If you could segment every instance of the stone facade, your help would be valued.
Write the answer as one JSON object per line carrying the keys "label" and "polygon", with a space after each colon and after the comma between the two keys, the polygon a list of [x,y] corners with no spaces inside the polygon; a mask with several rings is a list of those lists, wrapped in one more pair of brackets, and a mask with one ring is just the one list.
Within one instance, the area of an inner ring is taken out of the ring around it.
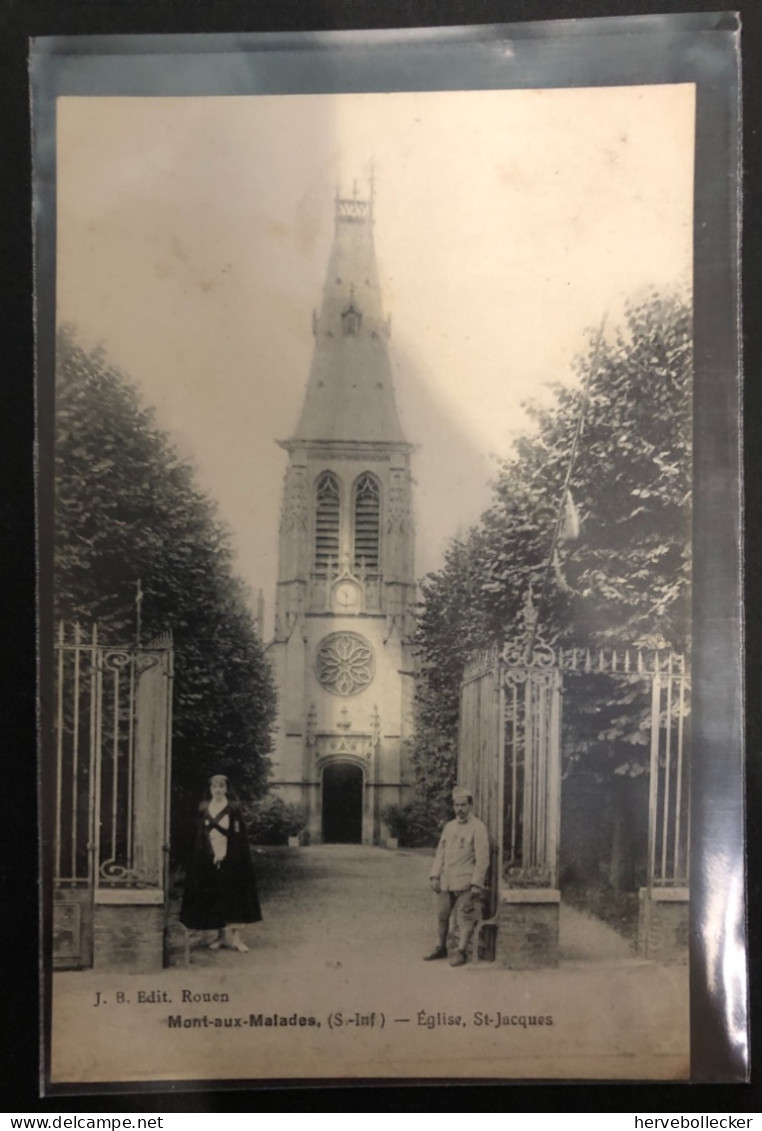
{"label": "stone facade", "polygon": [[389,325],[383,314],[373,243],[373,201],[336,199],[335,234],[319,311],[313,315],[314,352],[302,410],[294,435],[280,445],[288,454],[282,501],[274,639],[269,646],[279,697],[279,722],[273,760],[273,787],[284,799],[302,806],[308,819],[304,840],[385,843],[388,836],[381,817],[385,805],[405,800],[410,776],[406,762],[413,694],[413,659],[410,645],[416,596],[413,544],[411,452],[398,420],[388,349]]}

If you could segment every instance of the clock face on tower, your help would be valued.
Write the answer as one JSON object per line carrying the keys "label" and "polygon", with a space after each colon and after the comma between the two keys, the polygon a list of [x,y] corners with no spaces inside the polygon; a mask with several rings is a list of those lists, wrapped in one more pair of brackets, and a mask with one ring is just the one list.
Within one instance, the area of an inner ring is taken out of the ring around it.
{"label": "clock face on tower", "polygon": [[334,606],[337,611],[350,612],[358,611],[360,604],[360,593],[356,584],[349,580],[344,580],[337,583],[333,591],[333,602]]}

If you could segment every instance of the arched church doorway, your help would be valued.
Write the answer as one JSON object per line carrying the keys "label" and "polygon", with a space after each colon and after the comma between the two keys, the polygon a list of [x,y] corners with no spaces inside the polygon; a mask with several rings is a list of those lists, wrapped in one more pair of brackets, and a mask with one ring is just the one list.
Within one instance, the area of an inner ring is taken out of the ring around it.
{"label": "arched church doorway", "polygon": [[322,785],[322,843],[349,843],[360,844],[362,840],[363,780],[363,770],[354,764],[338,762],[327,765],[323,770]]}

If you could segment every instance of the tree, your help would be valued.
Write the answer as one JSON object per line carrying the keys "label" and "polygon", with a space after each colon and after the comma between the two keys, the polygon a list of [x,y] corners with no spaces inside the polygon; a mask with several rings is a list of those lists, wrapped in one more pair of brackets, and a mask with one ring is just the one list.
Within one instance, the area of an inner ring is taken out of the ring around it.
{"label": "tree", "polygon": [[77,344],[69,328],[59,334],[57,356],[55,463],[55,605],[58,618],[85,624],[97,621],[100,639],[122,645],[136,636],[135,604],[138,582],[143,590],[141,638],[144,642],[169,629],[176,649],[173,715],[173,822],[179,830],[186,825],[205,778],[213,771],[228,772],[247,798],[266,791],[276,700],[270,669],[246,603],[244,587],[234,574],[230,537],[213,504],[195,484],[192,466],[182,461],[127,377],[109,363],[101,350],[88,353]]}
{"label": "tree", "polygon": [[[691,431],[691,311],[681,295],[652,295],[627,307],[624,323],[612,342],[590,340],[588,351],[576,362],[582,390],[556,385],[552,407],[527,406],[536,428],[517,442],[515,455],[501,465],[490,508],[466,537],[451,545],[443,568],[424,579],[417,638],[422,665],[417,701],[419,728],[413,759],[421,792],[441,803],[455,775],[459,685],[465,660],[472,650],[502,643],[523,631],[522,607],[529,591],[540,604],[540,627],[549,643],[596,648],[604,645],[688,648],[690,639]],[[607,712],[588,711],[583,696],[566,718],[574,740],[564,745],[569,754],[595,773],[622,767],[624,752],[645,742],[643,711],[632,696],[611,687]],[[562,502],[579,516],[580,537],[557,546],[548,569],[552,537]],[[563,492],[583,396],[586,401],[581,434],[569,484],[572,504]],[[643,765],[632,758],[633,775]]]}

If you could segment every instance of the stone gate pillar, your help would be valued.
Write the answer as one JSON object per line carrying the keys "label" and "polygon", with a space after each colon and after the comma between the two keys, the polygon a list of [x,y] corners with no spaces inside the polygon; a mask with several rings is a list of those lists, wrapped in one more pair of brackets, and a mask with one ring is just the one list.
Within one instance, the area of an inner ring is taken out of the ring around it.
{"label": "stone gate pillar", "polygon": [[160,641],[153,648],[103,651],[102,660],[104,694],[102,700],[96,797],[97,805],[96,859],[98,863],[94,894],[94,969],[123,969],[133,972],[151,972],[164,967],[167,944],[167,923],[172,653],[169,641]]}
{"label": "stone gate pillar", "polygon": [[560,817],[560,777],[561,671],[553,665],[553,651],[538,646],[531,655],[507,652],[501,661],[501,686],[504,744],[502,758],[505,802],[502,825],[502,872],[498,883],[496,962],[505,968],[516,969],[555,966],[559,960],[560,891],[558,885],[558,864]]}
{"label": "stone gate pillar", "polygon": [[488,926],[494,931],[496,964],[513,970],[558,965],[559,958],[560,895],[558,885],[560,814],[560,780],[561,666],[553,650],[541,644],[528,651],[524,640],[515,647],[507,646],[500,655],[495,649],[473,655],[466,667],[461,689],[458,780],[473,791],[476,815],[486,824],[490,838],[492,913],[477,932],[476,952]]}

